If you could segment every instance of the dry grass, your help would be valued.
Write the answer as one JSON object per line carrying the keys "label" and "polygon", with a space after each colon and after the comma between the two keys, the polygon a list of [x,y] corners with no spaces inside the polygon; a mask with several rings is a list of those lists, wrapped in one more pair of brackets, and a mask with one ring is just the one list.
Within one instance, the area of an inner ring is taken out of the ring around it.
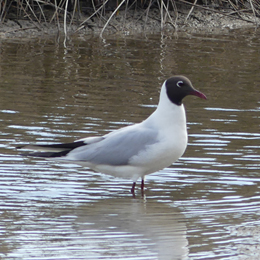
{"label": "dry grass", "polygon": [[[255,17],[260,17],[260,0],[0,0],[0,22],[3,22],[7,19],[27,19],[31,21],[35,24],[48,23],[56,23],[59,28],[62,26],[66,35],[67,29],[72,23],[78,26],[77,31],[85,27],[92,18],[98,18],[102,25],[101,36],[105,30],[115,16],[120,12],[124,12],[125,21],[129,10],[136,10],[141,11],[143,19],[147,20],[152,10],[156,9],[160,15],[161,30],[167,22],[175,28],[178,17],[179,11],[183,6],[189,9],[186,16],[185,23],[188,20],[195,8],[220,13],[227,16],[231,16],[240,19],[245,20],[244,13],[251,13]],[[253,19],[249,22],[255,22]]]}

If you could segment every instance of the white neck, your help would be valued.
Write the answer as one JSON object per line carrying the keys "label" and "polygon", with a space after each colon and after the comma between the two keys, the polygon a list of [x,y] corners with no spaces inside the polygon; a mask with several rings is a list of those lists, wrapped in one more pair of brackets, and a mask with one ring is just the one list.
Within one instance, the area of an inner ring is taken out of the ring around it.
{"label": "white neck", "polygon": [[[159,103],[156,110],[144,121],[147,123],[152,123],[156,121],[156,123],[157,127],[162,126],[169,126],[169,128],[178,126],[183,129],[186,129],[186,117],[185,112],[184,105],[177,105],[171,102],[168,97],[166,92],[165,81],[164,83],[161,90],[160,96]],[[156,117],[156,120],[153,119]]]}

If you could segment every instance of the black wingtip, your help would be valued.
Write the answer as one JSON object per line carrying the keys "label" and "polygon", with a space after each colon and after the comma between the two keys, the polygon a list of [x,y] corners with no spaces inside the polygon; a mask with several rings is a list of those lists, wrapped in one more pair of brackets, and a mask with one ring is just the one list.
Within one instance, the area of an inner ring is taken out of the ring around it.
{"label": "black wingtip", "polygon": [[[61,157],[66,155],[71,151],[76,148],[86,145],[83,141],[78,141],[76,142],[59,144],[43,145],[21,145],[16,147],[16,149],[21,150],[19,149],[33,150],[35,150],[31,152],[24,152],[19,155],[25,156],[36,157],[52,158],[57,157]],[[39,150],[35,152],[33,152],[36,150]]]}

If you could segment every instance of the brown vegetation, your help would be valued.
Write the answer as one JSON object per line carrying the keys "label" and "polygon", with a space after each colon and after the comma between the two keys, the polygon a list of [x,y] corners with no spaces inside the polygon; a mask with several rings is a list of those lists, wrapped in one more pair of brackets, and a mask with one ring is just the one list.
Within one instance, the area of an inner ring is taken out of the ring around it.
{"label": "brown vegetation", "polygon": [[[246,20],[253,23],[255,18],[260,16],[260,0],[0,0],[0,22],[4,22],[7,19],[12,20],[25,19],[29,20],[35,24],[48,23],[56,23],[59,28],[63,25],[64,31],[66,33],[68,25],[75,24],[78,31],[87,26],[90,28],[95,23],[99,22],[99,26],[102,34],[107,27],[111,22],[119,13],[124,14],[124,21],[129,18],[129,14],[137,21],[141,19],[146,22],[155,9],[158,15],[151,17],[160,21],[162,30],[167,23],[175,28],[179,12],[184,8],[186,12],[184,23],[188,20],[195,8],[204,11],[209,11],[215,13],[219,13],[226,16],[231,16],[237,19]],[[244,18],[249,12],[253,18],[250,19]]]}

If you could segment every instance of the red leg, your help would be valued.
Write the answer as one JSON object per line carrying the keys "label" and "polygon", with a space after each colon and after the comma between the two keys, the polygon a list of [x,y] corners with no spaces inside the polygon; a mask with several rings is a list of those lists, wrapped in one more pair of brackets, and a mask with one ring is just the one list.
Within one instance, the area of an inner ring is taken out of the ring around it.
{"label": "red leg", "polygon": [[141,190],[143,193],[144,187],[144,178],[143,176],[141,183]]}
{"label": "red leg", "polygon": [[136,182],[133,182],[132,189],[131,187],[131,192],[134,196],[135,192],[135,188]]}

